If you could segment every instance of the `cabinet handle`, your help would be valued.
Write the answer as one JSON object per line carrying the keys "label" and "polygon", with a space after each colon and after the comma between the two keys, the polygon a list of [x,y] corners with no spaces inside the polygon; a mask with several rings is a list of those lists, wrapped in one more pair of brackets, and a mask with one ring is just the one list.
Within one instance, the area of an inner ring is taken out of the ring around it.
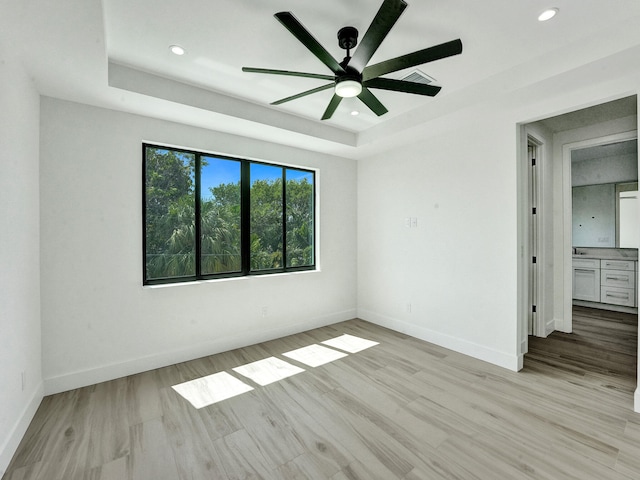
{"label": "cabinet handle", "polygon": [[[609,262],[605,262],[605,266],[608,267],[612,267],[611,269],[626,270],[628,266],[628,264],[624,264]],[[620,268],[613,268],[613,267],[622,267]]]}
{"label": "cabinet handle", "polygon": [[624,295],[625,294],[619,295],[618,295],[607,293],[606,296],[607,297],[623,299],[627,300],[629,299],[629,295],[628,294]]}
{"label": "cabinet handle", "polygon": [[578,272],[585,272],[590,273],[594,273],[596,272],[594,271],[598,269],[588,269],[575,268],[574,270]]}
{"label": "cabinet handle", "polygon": [[623,277],[607,276],[606,279],[607,280],[627,281],[629,280],[629,277]]}

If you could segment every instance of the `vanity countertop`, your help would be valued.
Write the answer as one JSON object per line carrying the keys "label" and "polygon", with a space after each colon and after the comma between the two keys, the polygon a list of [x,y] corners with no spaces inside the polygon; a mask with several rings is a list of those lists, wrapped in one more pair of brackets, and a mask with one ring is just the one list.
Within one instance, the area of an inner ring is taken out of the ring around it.
{"label": "vanity countertop", "polygon": [[579,247],[574,247],[573,258],[593,259],[610,260],[617,260],[638,261],[638,249],[634,248],[601,248]]}
{"label": "vanity countertop", "polygon": [[597,254],[573,254],[573,258],[595,259],[608,260],[626,260],[637,261],[639,256],[608,255],[606,254],[599,255]]}

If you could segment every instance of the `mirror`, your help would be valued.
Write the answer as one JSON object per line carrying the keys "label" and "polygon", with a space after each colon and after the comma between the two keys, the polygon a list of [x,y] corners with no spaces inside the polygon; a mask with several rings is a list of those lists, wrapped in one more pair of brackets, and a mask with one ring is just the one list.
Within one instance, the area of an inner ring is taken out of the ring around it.
{"label": "mirror", "polygon": [[631,248],[638,248],[640,241],[637,194],[638,190],[638,173],[637,140],[633,139],[572,150],[571,154],[572,208],[572,242],[574,247]]}
{"label": "mirror", "polygon": [[572,187],[572,238],[574,247],[636,248],[640,247],[640,229],[638,199],[638,182],[591,185]]}
{"label": "mirror", "polygon": [[622,248],[638,248],[640,244],[639,208],[638,201],[638,183],[631,183],[627,184],[620,184],[616,185],[616,203],[617,209],[616,213],[617,239],[617,247]]}

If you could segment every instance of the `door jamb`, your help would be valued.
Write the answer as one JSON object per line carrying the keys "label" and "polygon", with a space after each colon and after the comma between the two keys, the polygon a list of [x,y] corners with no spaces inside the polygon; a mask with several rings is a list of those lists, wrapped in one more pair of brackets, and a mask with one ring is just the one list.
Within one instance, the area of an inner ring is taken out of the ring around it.
{"label": "door jamb", "polygon": [[[536,287],[536,315],[532,330],[532,336],[545,337],[550,333],[546,331],[545,286],[545,280],[547,272],[545,270],[545,252],[544,248],[545,236],[545,228],[544,221],[540,221],[546,213],[544,206],[544,172],[545,168],[544,149],[544,141],[540,139],[529,131],[527,137],[527,145],[531,144],[535,145],[536,151],[536,180],[535,184],[536,192],[536,213],[537,217],[536,230]],[[527,210],[527,218],[531,215],[531,211]],[[531,268],[531,262],[528,267]]]}
{"label": "door jamb", "polygon": [[[524,356],[528,350],[528,316],[531,306],[529,295],[530,280],[529,275],[531,260],[529,214],[530,216],[529,189],[528,146],[530,142],[537,146],[538,156],[536,165],[541,167],[538,170],[538,178],[542,179],[543,167],[542,151],[545,142],[527,128],[527,124],[521,124],[518,131],[519,135],[517,172],[519,189],[518,202],[518,235],[519,239],[518,266],[519,275],[518,296],[518,355],[519,369],[523,368]],[[544,233],[544,226],[539,222],[537,231],[538,243],[538,249],[537,262],[539,273],[537,277],[538,291],[536,323],[533,330],[533,335],[537,335],[540,328],[544,329],[544,286],[543,278],[544,252],[542,240]],[[537,208],[542,214],[542,207],[544,202],[543,183],[540,179],[537,183],[538,203]]]}
{"label": "door jamb", "polygon": [[609,135],[562,145],[562,192],[563,214],[563,244],[562,248],[563,268],[563,319],[560,325],[556,325],[557,330],[567,333],[572,333],[572,261],[573,257],[572,234],[572,202],[571,167],[571,152],[577,149],[609,144],[638,138],[638,130],[631,131]]}

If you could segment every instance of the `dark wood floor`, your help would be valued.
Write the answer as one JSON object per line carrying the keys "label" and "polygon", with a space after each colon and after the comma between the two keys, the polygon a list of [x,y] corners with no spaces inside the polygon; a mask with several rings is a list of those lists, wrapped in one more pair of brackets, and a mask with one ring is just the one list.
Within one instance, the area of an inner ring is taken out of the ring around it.
{"label": "dark wood floor", "polygon": [[[566,334],[556,331],[546,338],[529,337],[529,353],[526,357],[527,360],[535,360],[568,372],[582,372],[586,375],[605,375],[614,380],[619,380],[625,385],[636,382],[638,330],[638,317],[631,314],[574,306],[573,311],[573,334]],[[531,361],[526,364],[535,368]]]}
{"label": "dark wood floor", "polygon": [[[578,309],[574,322],[575,334],[553,334],[547,339],[533,339],[522,372],[514,373],[383,328],[356,320],[261,344],[56,395],[45,398],[3,480],[77,480],[345,479],[460,479],[630,480],[640,478],[640,414],[632,413],[638,320],[630,316]],[[255,390],[197,410],[170,387],[178,383],[223,371],[240,378],[231,368],[272,356],[306,368],[304,372],[264,387],[252,383]],[[375,346],[313,369],[282,356],[283,352],[332,338],[345,333],[380,342]]]}

